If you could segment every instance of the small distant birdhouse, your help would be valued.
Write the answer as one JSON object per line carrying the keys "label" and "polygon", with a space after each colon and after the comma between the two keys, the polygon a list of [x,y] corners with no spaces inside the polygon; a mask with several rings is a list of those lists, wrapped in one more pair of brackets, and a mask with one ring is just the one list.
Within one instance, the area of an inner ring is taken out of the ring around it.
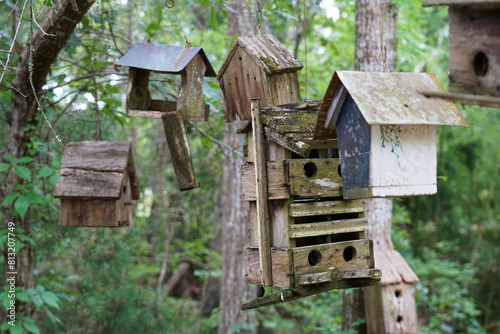
{"label": "small distant birdhouse", "polygon": [[[203,93],[203,76],[216,77],[215,73],[202,48],[196,47],[183,47],[175,46],[137,43],[115,64],[123,66],[129,66],[129,81],[127,91],[127,113],[133,116],[149,117],[143,114],[150,112],[162,112],[175,111],[179,112],[183,120],[190,120],[195,121],[208,120],[208,107],[205,103]],[[155,72],[181,75],[181,86],[178,101],[166,101],[152,100],[149,88],[149,78],[151,72]]]}
{"label": "small distant birdhouse", "polygon": [[61,199],[60,214],[60,224],[64,226],[97,227],[120,227],[132,225],[134,200],[140,199],[139,189],[131,146],[130,142],[90,141],[68,143],[61,162],[61,175],[56,184],[54,197]]}
{"label": "small distant birdhouse", "polygon": [[217,76],[220,86],[224,103],[225,121],[247,120],[250,118],[250,102],[252,98],[260,98],[263,107],[292,103],[301,101],[297,72],[304,67],[276,38],[269,34],[239,37],[236,41],[233,48],[229,53]]}
{"label": "small distant birdhouse", "polygon": [[342,179],[338,171],[337,139],[313,140],[313,134],[321,101],[305,102],[265,108],[254,108],[259,115],[249,121],[239,131],[246,134],[248,146],[248,162],[241,166],[243,199],[250,202],[250,226],[249,246],[245,248],[246,272],[247,282],[276,287],[291,288],[283,294],[262,297],[243,305],[244,310],[299,298],[333,289],[374,285],[381,277],[380,271],[374,268],[373,242],[364,238],[368,226],[365,216],[366,200],[342,200]]}
{"label": "small distant birdhouse", "polygon": [[337,71],[332,79],[320,109],[314,139],[328,139],[336,131],[338,142],[341,167],[339,171],[342,177],[344,199],[354,199],[374,197],[392,197],[436,194],[436,125],[469,126],[452,102],[440,100],[428,99],[418,93],[419,90],[432,91],[443,91],[433,74],[415,73],[389,73]]}
{"label": "small distant birdhouse", "polygon": [[449,6],[449,70],[450,92],[467,93],[481,95],[500,96],[500,45],[500,2],[491,0],[427,0],[421,5],[426,6]]}

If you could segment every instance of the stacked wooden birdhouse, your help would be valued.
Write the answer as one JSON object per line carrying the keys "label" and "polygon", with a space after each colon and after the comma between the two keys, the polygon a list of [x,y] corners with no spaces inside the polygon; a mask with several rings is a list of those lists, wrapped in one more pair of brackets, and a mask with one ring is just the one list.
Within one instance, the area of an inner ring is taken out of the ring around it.
{"label": "stacked wooden birdhouse", "polygon": [[429,99],[418,93],[419,90],[442,92],[441,87],[433,74],[417,73],[395,73],[336,71],[332,79],[320,109],[314,139],[328,139],[336,136],[338,140],[343,186],[343,198],[354,199],[376,197],[393,197],[435,194],[437,190],[436,185],[436,125],[469,126],[453,103],[441,100]]}
{"label": "stacked wooden birdhouse", "polygon": [[[198,47],[183,47],[164,45],[137,43],[118,61],[116,65],[129,66],[129,79],[127,91],[127,113],[132,116],[162,119],[177,181],[178,188],[183,191],[199,187],[199,183],[196,179],[184,126],[184,121],[195,121],[208,120],[209,109],[204,100],[203,91],[203,80],[205,76],[214,77],[215,73],[203,50]],[[149,80],[151,72],[181,75],[181,86],[177,101],[153,100],[149,88]]]}
{"label": "stacked wooden birdhouse", "polygon": [[61,162],[61,175],[56,184],[54,197],[61,199],[60,214],[60,224],[64,226],[99,227],[122,227],[132,225],[134,201],[140,196],[131,146],[130,142],[90,141],[68,143]]}
{"label": "stacked wooden birdhouse", "polygon": [[374,267],[373,242],[364,238],[368,224],[365,217],[366,200],[343,200],[342,195],[342,179],[339,173],[339,159],[335,157],[337,152],[337,140],[313,140],[320,101],[306,102],[265,108],[254,107],[255,116],[239,131],[247,135],[248,151],[248,162],[242,166],[243,199],[250,201],[250,231],[249,246],[245,248],[246,274],[248,283],[267,285],[293,289],[283,296],[267,296],[243,306],[249,308],[286,301],[332,289],[372,285],[380,280],[381,272]]}

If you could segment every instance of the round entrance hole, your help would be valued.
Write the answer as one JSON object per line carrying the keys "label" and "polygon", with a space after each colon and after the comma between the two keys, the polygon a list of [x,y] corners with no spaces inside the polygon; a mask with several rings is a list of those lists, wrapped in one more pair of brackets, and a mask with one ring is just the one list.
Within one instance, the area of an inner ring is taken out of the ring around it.
{"label": "round entrance hole", "polygon": [[395,290],[395,295],[398,299],[401,295],[401,290]]}
{"label": "round entrance hole", "polygon": [[316,250],[312,250],[309,254],[308,257],[308,261],[309,265],[314,266],[318,264],[321,260],[321,254],[320,252]]}
{"label": "round entrance hole", "polygon": [[346,262],[348,262],[355,258],[357,253],[356,249],[354,247],[350,246],[349,246],[345,248],[343,253],[343,257]]}
{"label": "round entrance hole", "polygon": [[125,186],[123,186],[123,193],[126,193],[127,189],[127,187]]}
{"label": "round entrance hole", "polygon": [[474,71],[477,76],[485,76],[488,71],[489,62],[488,58],[486,54],[482,52],[478,52],[474,58],[473,65]]}
{"label": "round entrance hole", "polygon": [[312,162],[309,162],[304,165],[304,173],[307,178],[311,178],[317,175],[317,168],[316,164]]}
{"label": "round entrance hole", "polygon": [[338,174],[341,178],[342,177],[342,173],[341,166],[339,163],[338,170]]}
{"label": "round entrance hole", "polygon": [[403,318],[401,315],[398,315],[397,320],[398,323],[402,322]]}

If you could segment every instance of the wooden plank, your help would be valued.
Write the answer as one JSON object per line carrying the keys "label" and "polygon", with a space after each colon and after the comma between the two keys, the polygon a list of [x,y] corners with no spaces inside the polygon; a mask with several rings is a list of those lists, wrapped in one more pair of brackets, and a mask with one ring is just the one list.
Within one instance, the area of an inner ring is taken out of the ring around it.
{"label": "wooden plank", "polygon": [[[276,161],[274,162],[267,162],[267,177],[268,181],[267,188],[268,199],[281,199],[290,197],[289,193],[287,176],[285,172],[285,161]],[[247,163],[242,165],[241,164],[242,186],[242,194],[243,200],[250,201],[256,200],[255,167],[253,163]]]}
{"label": "wooden plank", "polygon": [[173,101],[151,100],[151,110],[140,110],[128,109],[128,116],[141,117],[148,118],[161,119],[164,112],[171,112],[177,110],[177,101]]}
{"label": "wooden plank", "polygon": [[295,300],[335,289],[345,289],[357,287],[364,287],[374,285],[380,280],[376,278],[365,278],[363,279],[355,279],[332,281],[328,283],[311,286],[307,286],[289,289],[270,295],[258,298],[243,304],[241,307],[242,310],[246,310],[266,306],[279,304]]}
{"label": "wooden plank", "polygon": [[151,95],[149,89],[149,78],[151,71],[143,69],[131,67],[129,69],[129,76],[127,90],[126,108],[128,114],[128,110],[151,110]]}
{"label": "wooden plank", "polygon": [[291,159],[289,163],[290,194],[299,197],[333,197],[342,195],[342,179],[338,172],[340,161],[339,159]]}
{"label": "wooden plank", "polygon": [[60,226],[97,227],[121,227],[121,223],[119,221],[119,210],[118,201],[113,199],[95,199],[91,200],[87,199],[69,199],[61,198],[60,215]]}
{"label": "wooden plank", "polygon": [[[293,265],[291,248],[276,248],[272,247],[270,251],[271,255],[273,287],[292,287],[293,283]],[[248,284],[261,284],[260,264],[259,255],[259,247],[245,247],[244,252],[246,268],[246,279]]]}
{"label": "wooden plank", "polygon": [[205,111],[205,104],[203,92],[203,80],[207,67],[201,55],[198,53],[187,65],[181,73],[181,87],[177,104],[177,110],[184,120],[199,121],[203,120],[208,121],[208,116]]}
{"label": "wooden plank", "polygon": [[84,141],[80,142],[71,142],[66,145],[67,150],[64,152],[61,163],[61,168],[73,168],[97,171],[124,172],[127,168],[131,146],[130,142],[112,141]]}
{"label": "wooden plank", "polygon": [[456,103],[469,104],[477,105],[485,107],[500,108],[500,98],[490,96],[466,94],[451,93],[430,91],[419,91],[419,93],[429,98],[439,98],[444,100],[451,101]]}
{"label": "wooden plank", "polygon": [[325,121],[324,127],[327,129],[335,129],[337,120],[338,118],[344,102],[348,93],[346,89],[342,83],[336,92],[331,104],[328,109]]}
{"label": "wooden plank", "polygon": [[329,282],[332,280],[332,272],[330,271],[326,271],[328,272],[323,272],[310,274],[300,275],[298,277],[298,284],[301,286],[314,285],[322,283]]}
{"label": "wooden plank", "polygon": [[334,270],[341,271],[374,268],[373,251],[373,245],[372,240],[357,240],[350,241],[301,247],[297,247],[292,249],[293,254],[294,270],[295,275],[307,274]]}
{"label": "wooden plank", "polygon": [[273,141],[295,153],[299,154],[300,156],[305,158],[309,157],[310,152],[311,148],[305,142],[298,140],[297,141],[293,140],[287,140],[288,135],[284,136],[281,134],[276,132],[272,129],[267,127],[265,128],[267,138]]}
{"label": "wooden plank", "polygon": [[368,227],[367,219],[363,218],[359,218],[357,219],[350,219],[329,221],[313,223],[308,223],[294,224],[289,226],[289,232],[290,238],[298,238],[314,236],[328,235],[333,234],[366,231]]}
{"label": "wooden plank", "polygon": [[193,189],[199,187],[199,183],[196,179],[188,143],[183,123],[180,115],[176,112],[168,112],[162,116],[162,119],[171,156],[173,165],[177,180],[177,187],[182,191]]}
{"label": "wooden plank", "polygon": [[335,138],[331,139],[327,139],[321,140],[322,139],[316,140],[310,140],[304,139],[304,142],[312,149],[337,149],[338,147],[338,140]]}
{"label": "wooden plank", "polygon": [[332,201],[312,202],[296,203],[290,204],[290,217],[300,217],[322,215],[338,214],[351,213],[360,213],[366,211],[366,200],[343,200],[339,201]]}
{"label": "wooden plank", "polygon": [[127,114],[130,116],[135,117],[149,118],[156,119],[161,119],[161,117],[167,112],[155,111],[149,111],[137,110],[129,109]]}
{"label": "wooden plank", "polygon": [[124,178],[124,173],[108,172],[98,172],[75,169],[64,169],[60,172],[63,176],[57,180],[56,186],[54,192],[54,197],[59,198],[65,197],[78,198],[118,199],[121,195]]}
{"label": "wooden plank", "polygon": [[311,274],[297,275],[297,281],[298,285],[302,286],[313,285],[328,282],[333,280],[352,279],[372,278],[376,279],[380,279],[382,276],[381,270],[377,269],[358,269],[354,270],[344,271],[339,272],[333,271],[329,271]]}
{"label": "wooden plank", "polygon": [[268,209],[268,196],[266,150],[261,111],[261,99],[252,99],[251,108],[251,115],[254,141],[255,175],[256,193],[257,221],[259,248],[259,257],[261,273],[261,285],[273,285],[272,274],[272,269],[270,247],[270,236],[271,230]]}

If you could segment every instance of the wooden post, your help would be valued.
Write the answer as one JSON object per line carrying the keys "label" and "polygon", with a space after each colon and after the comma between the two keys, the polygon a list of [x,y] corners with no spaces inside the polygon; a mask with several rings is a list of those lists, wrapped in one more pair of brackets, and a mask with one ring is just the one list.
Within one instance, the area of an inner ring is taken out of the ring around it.
{"label": "wooden post", "polygon": [[261,281],[262,285],[272,285],[272,268],[271,261],[270,238],[267,185],[267,168],[265,142],[261,112],[261,99],[252,99],[251,106],[251,112],[253,132],[254,142],[253,148],[255,173],[256,195],[257,219],[260,267],[261,273]]}
{"label": "wooden post", "polygon": [[199,187],[199,183],[196,179],[188,143],[182,119],[176,111],[172,112],[167,112],[162,115],[162,119],[171,156],[173,165],[177,180],[177,186],[181,191],[193,189]]}

